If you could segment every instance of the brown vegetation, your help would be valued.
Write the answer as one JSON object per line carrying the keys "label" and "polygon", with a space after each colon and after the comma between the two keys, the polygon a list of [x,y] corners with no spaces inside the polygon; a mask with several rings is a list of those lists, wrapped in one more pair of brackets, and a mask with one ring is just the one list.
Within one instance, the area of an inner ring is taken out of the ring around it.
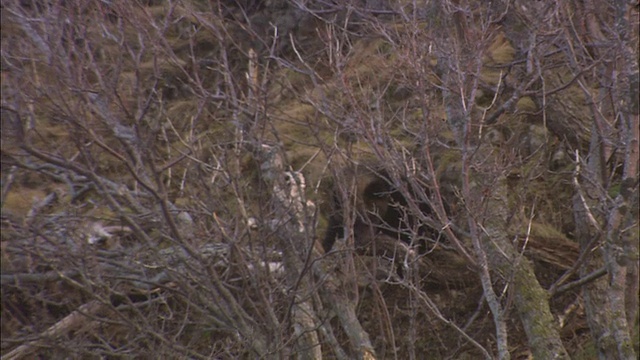
{"label": "brown vegetation", "polygon": [[[564,359],[568,358],[635,359],[638,353],[638,75],[638,4],[589,0],[560,2],[484,1],[138,1],[32,0],[1,4],[2,243],[1,350],[2,358],[291,358]],[[383,251],[355,251],[364,239],[372,239]],[[319,245],[328,231],[332,246]],[[368,198],[356,189],[376,189]],[[377,176],[356,176],[364,168]]]}

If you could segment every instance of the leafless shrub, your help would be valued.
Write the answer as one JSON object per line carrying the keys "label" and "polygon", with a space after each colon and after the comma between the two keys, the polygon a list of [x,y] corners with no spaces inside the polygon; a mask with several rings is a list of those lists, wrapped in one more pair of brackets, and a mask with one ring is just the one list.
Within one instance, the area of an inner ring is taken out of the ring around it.
{"label": "leafless shrub", "polygon": [[[427,350],[430,357],[565,358],[578,353],[588,327],[599,358],[635,358],[638,296],[638,117],[637,8],[626,4],[440,1],[432,2],[216,1],[97,2],[79,0],[9,2],[2,7],[2,358],[58,357],[323,358],[419,358]],[[374,164],[389,193],[373,194],[373,206],[360,196],[358,179],[346,175],[351,169]],[[331,251],[324,254],[317,241],[327,229],[329,192],[340,198],[341,213],[333,222],[344,228]],[[367,234],[382,251],[358,252],[354,246]],[[377,218],[387,206],[394,209],[397,222]]]}

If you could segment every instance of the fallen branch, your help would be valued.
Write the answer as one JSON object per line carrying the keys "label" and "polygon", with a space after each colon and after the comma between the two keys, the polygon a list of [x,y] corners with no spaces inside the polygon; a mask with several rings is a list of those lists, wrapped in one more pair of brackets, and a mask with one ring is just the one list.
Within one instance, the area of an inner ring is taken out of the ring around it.
{"label": "fallen branch", "polygon": [[1,358],[4,360],[14,360],[26,358],[30,354],[36,350],[40,343],[41,339],[51,339],[59,337],[70,332],[78,329],[83,325],[87,324],[88,316],[93,316],[107,309],[105,305],[95,300],[84,304],[67,316],[50,327],[37,337],[38,338],[21,345],[11,351]]}

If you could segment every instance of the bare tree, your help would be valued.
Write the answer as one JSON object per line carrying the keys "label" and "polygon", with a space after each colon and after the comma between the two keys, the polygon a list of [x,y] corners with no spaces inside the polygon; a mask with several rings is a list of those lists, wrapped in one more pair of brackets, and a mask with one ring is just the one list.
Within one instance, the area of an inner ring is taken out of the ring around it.
{"label": "bare tree", "polygon": [[[610,4],[587,2],[577,9],[585,20],[577,21],[564,14],[576,28],[565,30],[566,55],[577,84],[584,93],[585,102],[590,111],[591,129],[589,148],[581,153],[576,148],[576,163],[574,206],[579,242],[583,251],[600,250],[592,261],[584,263],[580,270],[583,275],[602,265],[608,271],[608,277],[584,287],[585,305],[592,333],[597,340],[598,355],[600,359],[610,358],[631,359],[637,356],[631,341],[633,330],[637,322],[638,280],[638,240],[632,229],[637,226],[637,211],[638,203],[638,105],[638,31],[637,10],[630,9],[623,1]],[[575,46],[576,39],[581,46]]]}
{"label": "bare tree", "polygon": [[105,2],[61,1],[10,1],[2,7],[2,358],[60,357],[347,358],[518,358],[525,355],[543,359],[577,357],[636,358],[638,313],[638,6],[627,2],[419,1],[175,1]]}

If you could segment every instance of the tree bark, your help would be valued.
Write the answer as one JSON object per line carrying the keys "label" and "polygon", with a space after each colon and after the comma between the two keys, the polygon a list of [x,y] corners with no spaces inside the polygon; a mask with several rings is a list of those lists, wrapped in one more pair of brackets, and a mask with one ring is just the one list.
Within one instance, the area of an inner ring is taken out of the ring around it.
{"label": "tree bark", "polygon": [[294,321],[294,331],[298,339],[298,359],[323,359],[317,330],[320,325],[315,322],[318,317],[315,313],[311,295],[313,291],[309,280],[310,272],[305,271],[305,263],[301,260],[308,258],[308,253],[313,251],[313,237],[307,235],[312,233],[309,219],[313,218],[308,214],[312,204],[307,204],[304,198],[304,178],[301,174],[290,172],[285,173],[282,159],[278,147],[262,145],[260,154],[263,161],[261,168],[265,174],[264,178],[271,184],[273,197],[276,208],[276,218],[285,223],[285,226],[278,226],[280,248],[283,253],[286,274],[289,288],[295,291],[291,311]]}
{"label": "tree bark", "polygon": [[512,291],[514,295],[514,303],[526,333],[531,351],[535,359],[569,359],[568,354],[561,340],[557,324],[550,310],[548,293],[542,287],[536,278],[532,264],[528,259],[518,253],[510,241],[506,230],[509,211],[508,207],[506,178],[502,175],[494,183],[494,191],[486,205],[484,218],[486,219],[484,226],[486,234],[483,244],[488,256],[490,267],[504,276],[507,280],[511,279]]}

